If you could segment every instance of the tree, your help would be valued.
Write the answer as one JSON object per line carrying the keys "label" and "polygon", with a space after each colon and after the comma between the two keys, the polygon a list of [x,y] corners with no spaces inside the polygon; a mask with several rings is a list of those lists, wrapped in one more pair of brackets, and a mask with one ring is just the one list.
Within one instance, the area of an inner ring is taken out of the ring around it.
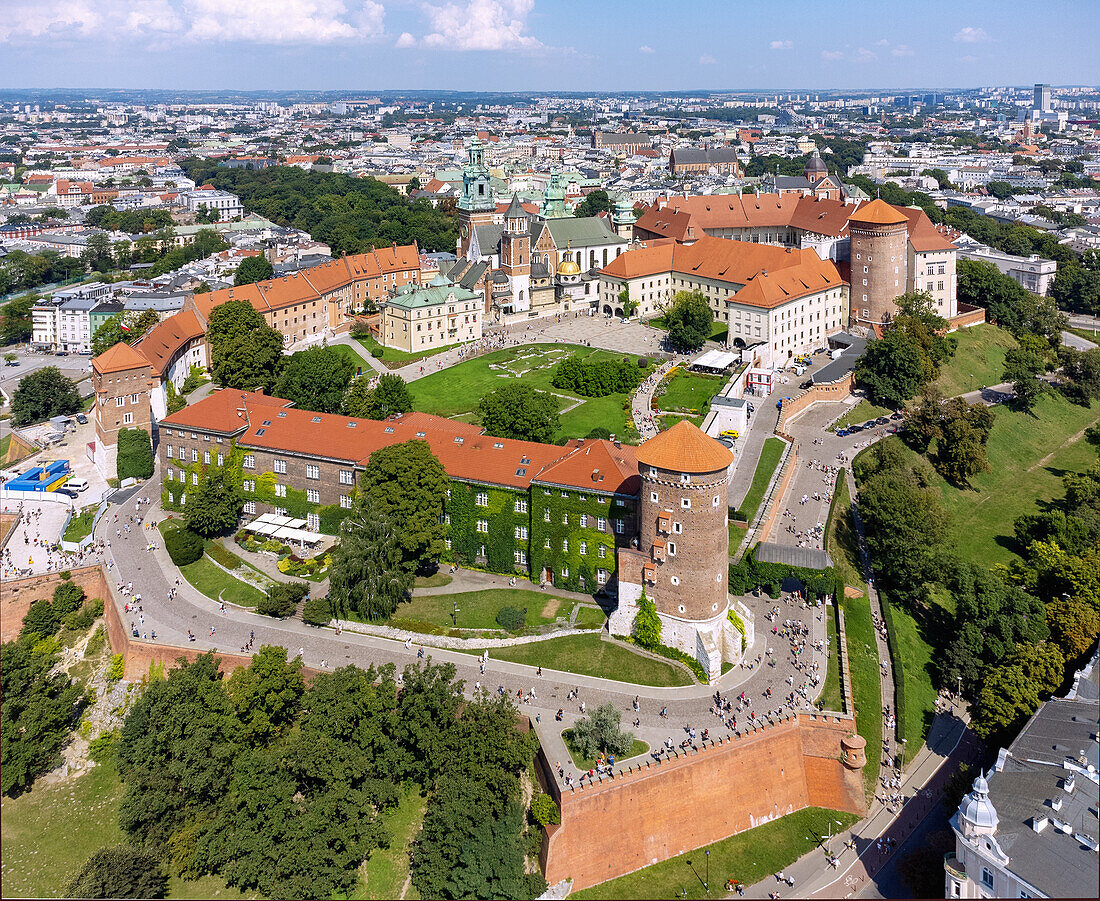
{"label": "tree", "polygon": [[621,714],[611,703],[598,706],[589,717],[578,720],[573,726],[571,736],[573,746],[581,757],[591,759],[601,752],[618,756],[626,755],[633,746],[634,736],[620,729]]}
{"label": "tree", "polygon": [[92,339],[91,348],[94,355],[100,354],[121,342],[130,344],[159,322],[159,317],[154,310],[146,310],[139,315],[132,312],[123,312],[110,317],[98,327]]}
{"label": "tree", "polygon": [[478,405],[477,411],[482,426],[489,435],[504,438],[550,443],[560,427],[557,403],[551,395],[536,390],[527,384],[516,382],[507,384],[483,396]]}
{"label": "tree", "polygon": [[1046,606],[1046,619],[1051,635],[1051,639],[1064,653],[1068,660],[1073,661],[1080,658],[1095,645],[1100,631],[1100,612],[1080,598],[1057,598]]}
{"label": "tree", "polygon": [[388,373],[380,375],[373,394],[371,412],[366,416],[373,419],[384,419],[390,416],[411,411],[413,407],[411,395],[405,382],[399,375]]}
{"label": "tree", "polygon": [[166,532],[165,540],[165,548],[174,564],[179,568],[195,562],[202,557],[204,550],[204,543],[202,538],[188,528],[181,528]]}
{"label": "tree", "polygon": [[967,486],[971,477],[990,469],[986,454],[986,445],[995,416],[990,408],[982,404],[971,405],[961,398],[953,398],[942,405],[943,413],[939,432],[935,462],[938,470],[948,481],[957,486]]}
{"label": "tree", "polygon": [[302,582],[293,582],[289,583],[278,583],[271,588],[257,606],[258,614],[279,618],[285,618],[293,615],[296,611],[298,604],[309,594],[309,586]]}
{"label": "tree", "polygon": [[103,233],[93,233],[87,238],[85,247],[81,254],[81,260],[90,270],[106,272],[110,271],[114,265],[114,259],[112,255],[110,241],[107,235]]}
{"label": "tree", "polygon": [[245,258],[237,267],[234,278],[234,286],[241,286],[271,279],[274,275],[274,270],[272,265],[262,254]]}
{"label": "tree", "polygon": [[591,217],[603,212],[610,212],[612,205],[609,196],[605,190],[600,189],[588,193],[575,209],[574,214],[577,218]]}
{"label": "tree", "polygon": [[326,596],[314,596],[307,599],[303,607],[302,614],[303,622],[309,625],[322,626],[327,625],[333,617],[330,599]]}
{"label": "tree", "polygon": [[713,313],[706,297],[699,291],[690,292],[682,291],[676,294],[664,317],[670,343],[678,352],[689,353],[698,350],[710,336],[713,319]]}
{"label": "tree", "polygon": [[[1,307],[2,320],[0,320],[0,344],[9,345],[27,342],[31,340],[33,333],[32,310],[37,298],[33,296],[28,296],[13,300]],[[0,279],[4,271],[0,270]]]}
{"label": "tree", "polygon": [[107,899],[116,898],[128,899],[163,898],[167,895],[168,881],[160,859],[153,852],[131,845],[123,844],[96,850],[64,887],[64,896],[71,898]]}
{"label": "tree", "polygon": [[281,374],[273,390],[275,395],[294,401],[298,408],[327,413],[339,412],[355,367],[349,359],[332,348],[325,346],[317,346],[293,354],[284,360]]}
{"label": "tree", "polygon": [[871,341],[857,363],[855,374],[857,380],[867,391],[872,401],[877,404],[894,408],[902,407],[908,399],[916,395],[926,380],[927,372],[923,355],[904,333],[896,330],[888,330],[882,339]]}
{"label": "tree", "polygon": [[412,586],[412,573],[405,564],[396,533],[386,518],[379,513],[367,495],[357,497],[352,513],[341,524],[340,539],[333,551],[329,575],[331,605],[337,616],[353,612],[367,619],[385,619],[392,615],[399,603],[408,597]]}
{"label": "tree", "polygon": [[70,415],[81,410],[81,400],[76,384],[64,376],[56,366],[48,366],[27,375],[21,379],[12,398],[12,425],[21,426],[41,422],[58,415]]}
{"label": "tree", "polygon": [[985,679],[973,709],[972,724],[977,734],[984,740],[1009,734],[1037,709],[1044,696],[1048,696],[1061,682],[1065,660],[1058,648],[1048,644],[1036,645],[1022,645],[1008,658],[1004,665],[993,667]]}
{"label": "tree", "polygon": [[1087,403],[1100,398],[1100,348],[1095,348],[1082,352],[1072,348],[1066,347],[1058,350],[1063,374],[1071,382],[1068,387],[1072,394]]}
{"label": "tree", "polygon": [[362,375],[352,380],[342,401],[342,411],[345,415],[362,418],[374,418],[368,414],[374,411],[374,390],[372,386],[373,376],[369,375]]}
{"label": "tree", "polygon": [[140,480],[148,479],[153,475],[154,465],[152,446],[149,434],[146,430],[137,428],[123,428],[118,432],[117,443],[116,476],[120,480],[132,478]]}
{"label": "tree", "polygon": [[[302,672],[303,664],[300,655],[289,661],[287,648],[263,645],[247,667],[241,667],[234,671],[226,686],[228,694],[242,725],[241,738],[249,745],[255,746],[267,743],[291,726],[298,717],[301,700],[305,691],[305,684]],[[308,587],[301,583],[292,583],[284,587],[308,591]]]}
{"label": "tree", "polygon": [[450,483],[444,467],[425,441],[415,439],[403,443],[379,449],[370,456],[360,483],[360,498],[394,529],[405,571],[425,570],[437,562],[443,550],[443,526],[444,502]]}
{"label": "tree", "polygon": [[236,528],[243,508],[242,485],[233,464],[226,466],[206,466],[202,471],[197,485],[188,486],[184,514],[188,529],[208,539]]}
{"label": "tree", "polygon": [[283,339],[247,301],[235,300],[219,304],[211,313],[207,334],[212,364],[211,372],[215,381],[223,387],[250,391],[260,387],[269,392],[275,383],[282,360]]}
{"label": "tree", "polygon": [[639,610],[634,620],[633,627],[634,636],[639,645],[648,649],[653,649],[661,645],[661,638],[662,624],[654,602],[646,596],[644,590],[639,600]]}
{"label": "tree", "polygon": [[1003,378],[1012,382],[1015,395],[1015,404],[1025,411],[1031,411],[1040,395],[1047,390],[1047,383],[1038,377],[1046,368],[1046,359],[1031,346],[1022,344],[1008,350],[1005,358]]}
{"label": "tree", "polygon": [[989,194],[997,198],[1002,200],[1012,195],[1014,190],[1010,182],[993,180],[986,183],[986,188]]}

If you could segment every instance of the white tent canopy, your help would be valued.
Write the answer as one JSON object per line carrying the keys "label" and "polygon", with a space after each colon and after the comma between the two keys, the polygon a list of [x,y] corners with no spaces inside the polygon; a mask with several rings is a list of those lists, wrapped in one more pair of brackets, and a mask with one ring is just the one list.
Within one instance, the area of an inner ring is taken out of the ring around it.
{"label": "white tent canopy", "polygon": [[701,368],[719,371],[727,370],[739,360],[739,354],[714,350],[710,350],[691,362],[688,368]]}
{"label": "white tent canopy", "polygon": [[303,529],[306,524],[306,520],[277,515],[272,513],[268,513],[260,516],[244,526],[245,530],[280,540],[287,541],[294,541],[300,544],[317,544],[324,540],[324,534]]}

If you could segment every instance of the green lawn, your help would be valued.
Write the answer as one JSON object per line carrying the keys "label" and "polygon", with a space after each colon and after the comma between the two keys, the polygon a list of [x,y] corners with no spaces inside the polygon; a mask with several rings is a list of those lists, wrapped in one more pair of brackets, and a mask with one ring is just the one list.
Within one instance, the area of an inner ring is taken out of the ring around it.
{"label": "green lawn", "polygon": [[414,588],[430,588],[446,586],[452,582],[453,578],[450,574],[442,572],[436,572],[429,576],[416,576],[414,580]]}
{"label": "green lawn", "polygon": [[827,609],[826,621],[829,644],[829,654],[826,672],[821,695],[818,700],[819,709],[836,712],[844,712],[843,697],[841,689],[839,666],[839,648],[837,634],[836,605]]}
{"label": "green lawn", "polygon": [[382,822],[392,836],[390,848],[374,850],[368,859],[360,868],[361,881],[358,890],[351,897],[355,899],[418,899],[418,895],[410,883],[407,893],[402,893],[409,874],[409,856],[412,843],[421,827],[427,804],[427,798],[421,795],[417,789],[411,787],[402,798],[397,807],[383,815]]}
{"label": "green lawn", "polygon": [[[707,898],[725,896],[724,885],[728,878],[751,885],[785,868],[823,842],[828,834],[842,831],[858,819],[854,814],[819,808],[806,808],[731,837],[573,894],[570,898],[593,899]],[[706,892],[703,885],[707,867],[706,850],[710,851],[710,893]],[[837,842],[833,852],[840,849]]]}
{"label": "green lawn", "polygon": [[881,674],[874,630],[868,597],[864,595],[857,598],[844,598],[843,605],[850,676],[857,728],[857,732],[866,740],[867,763],[863,775],[868,797],[872,795],[878,781],[881,759],[882,729],[882,709]]}
{"label": "green lawn", "polygon": [[670,379],[664,380],[658,388],[658,392],[663,391],[654,397],[654,409],[663,412],[686,413],[705,415],[709,408],[711,400],[726,384],[726,377],[691,373],[679,368],[674,371]]}
{"label": "green lawn", "polygon": [[[0,804],[0,829],[2,833],[3,897],[61,897],[64,885],[97,849],[122,842],[124,838],[117,821],[122,788],[113,764],[96,766],[84,775],[53,785],[38,784],[31,792],[14,799],[4,798]],[[228,888],[218,876],[193,881],[170,879],[169,898],[219,898],[234,899],[248,897]]]}
{"label": "green lawn", "polygon": [[759,460],[749,489],[738,510],[745,518],[745,522],[751,523],[755,517],[771,479],[782,458],[786,442],[776,437],[768,437],[764,442]]}
{"label": "green lawn", "polygon": [[952,396],[976,390],[1002,381],[1004,361],[1007,350],[1017,345],[1015,339],[1007,332],[992,324],[987,323],[953,332],[951,336],[957,339],[958,343],[955,355],[941,366],[939,376],[936,383],[945,396]]}
{"label": "green lawn", "polygon": [[345,344],[334,344],[328,345],[329,349],[335,352],[352,363],[356,370],[361,370],[360,374],[372,375],[375,371],[366,360],[350,346]]}
{"label": "green lawn", "polygon": [[607,616],[601,608],[584,605],[577,605],[579,609],[574,624],[577,628],[590,629],[601,629],[606,622]]}
{"label": "green lawn", "polygon": [[396,348],[384,346],[370,336],[355,339],[373,356],[375,350],[382,349],[382,356],[376,356],[387,368],[392,369],[400,368],[409,364],[438,354],[458,346],[457,344],[443,346],[420,352],[406,352]]}
{"label": "green lawn", "polygon": [[835,567],[845,584],[854,587],[859,587],[863,585],[862,569],[858,546],[858,536],[856,532],[852,515],[850,495],[846,479],[839,479],[832,507],[832,515],[826,540],[826,545]]}
{"label": "green lawn", "polygon": [[890,415],[894,410],[878,406],[865,399],[855,405],[849,412],[844,415],[834,424],[833,428],[842,428],[854,424],[862,424],[868,420]]}
{"label": "green lawn", "polygon": [[921,621],[897,605],[891,607],[892,622],[891,638],[895,656],[894,664],[895,678],[903,682],[904,702],[903,717],[900,722],[899,736],[906,739],[905,748],[906,763],[913,758],[922,745],[932,723],[937,692],[933,683],[934,661],[934,642],[944,636],[933,634],[936,630],[930,626],[935,610],[920,611]]}
{"label": "green lawn", "polygon": [[96,506],[90,506],[81,510],[79,514],[71,519],[63,536],[63,540],[71,542],[78,542],[90,534],[92,527],[96,510]]}
{"label": "green lawn", "polygon": [[0,462],[4,459],[8,451],[11,441],[11,433],[9,431],[2,436],[0,436]]}
{"label": "green lawn", "polygon": [[1040,397],[1034,415],[1014,411],[1003,405],[996,407],[996,417],[987,445],[990,472],[979,474],[971,480],[972,490],[958,490],[935,474],[932,483],[939,488],[950,519],[948,542],[963,558],[986,566],[1009,562],[1014,556],[1014,520],[1022,515],[1039,511],[1047,501],[1065,494],[1061,478],[1068,472],[1083,472],[1095,458],[1095,453],[1081,437],[1083,430],[1100,422],[1100,404],[1085,408],[1070,403],[1059,394]]}
{"label": "green lawn", "polygon": [[260,590],[244,583],[225,572],[204,555],[199,560],[180,568],[181,575],[198,591],[212,599],[247,607],[255,607],[264,596]]}
{"label": "green lawn", "polygon": [[[502,648],[491,648],[491,658],[556,670],[611,679],[633,684],[656,686],[684,686],[693,684],[693,680],[683,669],[661,660],[655,660],[634,652],[623,643],[601,640],[599,634],[590,633]],[[474,653],[480,653],[481,649],[470,649]]]}
{"label": "green lawn", "polygon": [[[595,768],[597,762],[595,758],[584,758],[575,748],[572,741],[572,729],[563,731],[562,737],[572,760],[575,766],[582,770],[590,770]],[[645,742],[635,738],[630,749],[627,753],[616,758],[616,765],[630,759],[645,754],[649,749],[649,745]]]}
{"label": "green lawn", "polygon": [[530,627],[552,623],[558,618],[568,618],[576,601],[540,591],[507,588],[449,594],[416,595],[399,605],[389,624],[401,627],[401,623],[427,623],[438,627],[453,628],[452,612],[456,603],[459,609],[457,616],[457,629],[489,629],[498,630],[502,627],[495,620],[501,607],[509,606],[527,610],[526,625]]}
{"label": "green lawn", "polygon": [[414,409],[435,415],[465,419],[475,410],[481,397],[511,380],[518,379],[536,389],[553,393],[560,410],[580,402],[579,406],[562,414],[561,431],[557,437],[583,437],[600,425],[620,437],[628,434],[630,414],[622,408],[628,400],[627,394],[614,394],[606,397],[587,399],[554,389],[550,383],[556,364],[572,353],[596,360],[622,358],[622,354],[570,345],[528,345],[499,351],[469,360],[409,383]]}

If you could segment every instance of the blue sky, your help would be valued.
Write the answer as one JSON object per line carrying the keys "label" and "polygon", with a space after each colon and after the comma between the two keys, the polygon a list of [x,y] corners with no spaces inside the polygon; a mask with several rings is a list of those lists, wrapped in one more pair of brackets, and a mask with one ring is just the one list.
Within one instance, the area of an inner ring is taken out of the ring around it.
{"label": "blue sky", "polygon": [[0,0],[0,87],[107,87],[201,89],[307,89],[608,90],[938,88],[1049,82],[1055,84],[1100,84],[1097,0],[1047,0],[1038,4],[1021,0],[912,0],[769,0],[679,3],[672,0],[285,0]]}

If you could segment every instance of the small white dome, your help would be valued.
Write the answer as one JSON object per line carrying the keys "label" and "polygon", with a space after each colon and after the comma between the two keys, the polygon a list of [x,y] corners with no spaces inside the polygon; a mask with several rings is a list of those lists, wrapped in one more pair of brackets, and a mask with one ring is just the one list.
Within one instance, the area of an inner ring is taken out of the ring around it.
{"label": "small white dome", "polygon": [[964,797],[959,810],[961,817],[975,827],[995,831],[999,821],[997,813],[988,796],[989,790],[987,781],[980,772],[978,776],[974,781],[971,792]]}

